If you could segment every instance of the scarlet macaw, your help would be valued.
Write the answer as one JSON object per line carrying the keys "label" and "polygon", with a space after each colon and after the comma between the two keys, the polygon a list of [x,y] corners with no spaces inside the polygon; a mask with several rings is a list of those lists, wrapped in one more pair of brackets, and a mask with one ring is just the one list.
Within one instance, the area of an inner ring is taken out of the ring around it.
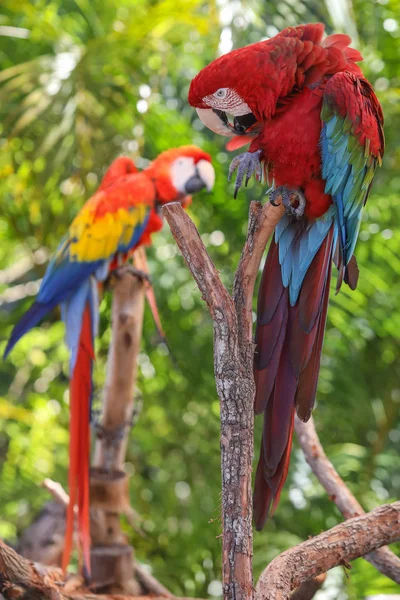
{"label": "scarlet macaw", "polygon": [[66,341],[70,351],[70,449],[69,482],[70,502],[68,507],[63,568],[67,567],[71,551],[75,504],[78,504],[78,529],[86,567],[90,571],[89,490],[89,425],[92,388],[92,367],[94,356],[94,342],[98,321],[98,302],[97,285],[108,277],[111,270],[121,264],[134,249],[150,242],[150,235],[162,228],[162,220],[158,212],[160,205],[177,200],[187,207],[191,200],[190,194],[205,188],[212,190],[215,176],[210,156],[195,146],[184,146],[163,152],[143,171],[139,173],[131,159],[124,157],[116,159],[107,172],[98,190],[85,204],[75,218],[46,271],[36,300],[13,329],[5,351],[5,358],[18,340],[59,303],[66,328]]}
{"label": "scarlet macaw", "polygon": [[[232,51],[206,66],[192,81],[189,92],[189,103],[196,108],[200,119],[214,132],[235,138],[227,145],[231,150],[251,141],[250,150],[232,160],[229,175],[238,167],[235,196],[245,176],[247,181],[253,172],[260,180],[263,167],[273,182],[271,202],[283,201],[287,212],[277,226],[268,254],[259,290],[257,316],[254,372],[256,386],[255,413],[264,413],[264,427],[261,451],[255,479],[254,508],[256,527],[262,529],[269,513],[275,510],[288,472],[295,410],[302,420],[307,421],[311,414],[315,399],[327,310],[332,259],[339,268],[338,290],[343,279],[353,290],[357,283],[358,271],[353,254],[360,226],[362,209],[367,199],[376,168],[380,165],[384,150],[383,119],[381,107],[372,87],[355,63],[362,60],[360,53],[349,47],[351,40],[347,35],[338,34],[323,38],[324,27],[321,23],[287,28],[271,39]],[[234,115],[232,124],[226,114]]]}

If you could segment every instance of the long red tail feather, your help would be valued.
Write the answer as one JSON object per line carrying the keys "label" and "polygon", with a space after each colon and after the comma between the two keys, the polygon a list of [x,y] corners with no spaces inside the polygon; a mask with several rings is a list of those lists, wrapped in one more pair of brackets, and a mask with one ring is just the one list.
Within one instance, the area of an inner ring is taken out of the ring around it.
{"label": "long red tail feather", "polygon": [[69,563],[71,553],[74,528],[74,510],[76,503],[78,506],[78,523],[79,543],[82,551],[84,563],[90,575],[90,529],[89,506],[89,465],[90,443],[90,403],[92,391],[92,366],[94,358],[90,309],[89,305],[86,305],[83,315],[78,354],[75,367],[70,381],[70,460],[68,477],[70,500],[67,512],[67,517],[64,550],[62,560],[62,567],[65,571]]}
{"label": "long red tail feather", "polygon": [[259,290],[256,341],[257,346],[254,369],[256,388],[255,413],[264,413],[264,426],[260,457],[255,478],[254,501],[254,515],[257,529],[262,529],[269,514],[275,511],[288,473],[292,443],[295,409],[301,419],[306,420],[310,417],[315,399],[328,304],[333,246],[333,226],[314,258],[304,279],[298,300],[294,306],[290,306],[288,289],[283,286],[277,244],[273,241],[270,247]]}

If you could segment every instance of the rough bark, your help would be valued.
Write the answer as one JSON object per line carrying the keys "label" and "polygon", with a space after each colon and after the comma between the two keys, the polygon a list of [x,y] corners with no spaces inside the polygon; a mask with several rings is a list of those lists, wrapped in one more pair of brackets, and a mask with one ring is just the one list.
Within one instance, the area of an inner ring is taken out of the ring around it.
{"label": "rough bark", "polygon": [[323,533],[283,553],[270,563],[261,575],[256,587],[256,600],[289,600],[291,592],[297,588],[301,583],[317,576],[339,565],[347,565],[348,562],[365,555],[376,549],[400,539],[400,501],[389,505],[384,505],[367,514],[350,519]]}
{"label": "rough bark", "polygon": [[[315,428],[314,422],[312,417],[307,423],[302,422],[296,415],[295,422],[295,428],[299,441],[301,447],[305,455],[306,459],[317,478],[328,494],[330,499],[334,502],[342,514],[346,519],[365,514],[365,512],[357,500],[350,491],[329,460],[324,451]],[[363,556],[382,573],[400,585],[400,558],[395,555],[389,548],[383,547]]]}
{"label": "rough bark", "polygon": [[214,368],[217,390],[220,401],[222,493],[222,522],[223,526],[222,551],[223,593],[226,600],[249,600],[253,595],[252,564],[252,498],[251,477],[252,471],[254,418],[253,405],[255,388],[252,374],[254,349],[252,341],[252,302],[254,285],[262,255],[269,237],[283,213],[283,209],[252,202],[250,209],[249,229],[246,243],[236,274],[232,298],[221,282],[217,271],[211,260],[194,224],[178,204],[168,204],[163,210],[174,237],[207,305],[213,321],[214,335]]}
{"label": "rough bark", "polygon": [[319,590],[322,586],[325,581],[326,577],[326,573],[322,573],[322,574],[314,578],[304,582],[290,595],[290,600],[311,600],[314,596]]}
{"label": "rough bark", "polygon": [[102,420],[97,437],[95,452],[94,465],[102,470],[111,471],[118,471],[122,469],[125,458],[128,436],[124,434],[129,430],[132,417],[135,384],[137,371],[137,357],[139,353],[142,330],[145,294],[143,282],[130,272],[130,266],[119,268],[114,277],[112,315],[112,336],[108,358],[106,382],[104,392]]}
{"label": "rough bark", "polygon": [[[46,567],[38,563],[31,562],[21,556],[0,540],[0,596],[8,600],[148,600],[149,596],[140,595],[96,594],[90,590],[82,588],[82,581],[80,577],[73,576],[66,581],[61,569],[53,567]],[[190,600],[185,598],[178,598],[174,596],[152,576],[146,573],[137,565],[135,570],[138,577],[143,583],[143,587],[151,596],[152,600],[161,600],[167,598],[174,600]]]}
{"label": "rough bark", "polygon": [[112,337],[109,352],[101,423],[96,428],[96,443],[94,463],[90,477],[91,527],[92,549],[91,555],[92,579],[96,589],[109,592],[139,593],[140,586],[135,579],[133,567],[133,550],[126,544],[126,538],[120,527],[119,514],[131,512],[129,499],[128,478],[123,470],[123,466],[132,418],[137,367],[137,358],[139,353],[144,311],[145,291],[142,280],[134,275],[129,266],[119,268],[114,276],[112,314]]}

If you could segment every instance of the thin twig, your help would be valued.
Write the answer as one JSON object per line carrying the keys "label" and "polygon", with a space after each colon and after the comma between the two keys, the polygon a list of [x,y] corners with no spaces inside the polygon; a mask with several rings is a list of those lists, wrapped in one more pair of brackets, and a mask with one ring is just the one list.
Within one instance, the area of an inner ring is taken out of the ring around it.
{"label": "thin twig", "polygon": [[256,589],[256,600],[289,600],[291,592],[297,588],[301,583],[317,576],[339,565],[345,565],[350,561],[365,555],[385,545],[398,541],[400,537],[400,501],[392,504],[381,506],[371,512],[361,516],[350,519],[319,535],[302,543],[280,555],[272,561],[260,576]]}
{"label": "thin twig", "polygon": [[174,598],[173,594],[151,574],[142,566],[135,562],[134,568],[135,574],[144,589],[148,594],[160,596],[164,596],[168,598]]}
{"label": "thin twig", "polygon": [[46,489],[52,496],[57,503],[65,507],[69,506],[69,496],[60,483],[56,482],[49,478],[46,478],[42,483],[42,487]]}
{"label": "thin twig", "polygon": [[[312,418],[306,423],[302,422],[296,415],[295,422],[295,428],[299,441],[301,447],[312,470],[321,484],[327,492],[330,498],[336,505],[342,514],[346,519],[365,514],[365,512],[357,500],[350,491],[327,457],[321,444]],[[400,584],[400,559],[389,548],[383,547],[363,556],[383,574]]]}

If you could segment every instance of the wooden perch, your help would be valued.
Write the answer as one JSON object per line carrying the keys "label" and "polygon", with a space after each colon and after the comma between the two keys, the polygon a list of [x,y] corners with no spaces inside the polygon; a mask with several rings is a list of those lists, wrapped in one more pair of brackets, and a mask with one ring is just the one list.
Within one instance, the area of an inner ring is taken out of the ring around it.
{"label": "wooden perch", "polygon": [[[73,576],[65,582],[63,573],[60,568],[46,567],[40,564],[29,561],[21,556],[0,540],[0,592],[6,600],[148,600],[149,596],[142,595],[138,596],[113,594],[95,594],[87,589],[81,589],[81,579]],[[151,595],[151,600],[164,600],[168,597],[172,600],[190,600],[185,598],[178,598],[174,596],[151,575],[145,572],[141,567],[137,566],[136,570],[139,578],[143,579],[144,586]]]}
{"label": "wooden perch", "polygon": [[[253,410],[254,384],[252,376],[253,359],[252,328],[252,302],[254,285],[261,258],[267,242],[283,213],[283,209],[257,203],[251,203],[248,235],[236,274],[232,298],[223,285],[193,223],[179,205],[167,205],[163,210],[174,237],[209,309],[214,324],[214,366],[217,389],[221,404],[221,447],[223,546],[222,555],[223,591],[225,600],[249,600],[253,597],[252,582],[252,528],[251,472],[253,451]],[[267,567],[258,583],[255,596],[256,600],[311,599],[323,583],[325,572],[333,567],[367,554],[384,573],[397,580],[398,559],[387,549],[378,549],[400,537],[400,503],[382,507],[368,514],[346,522],[282,554]],[[361,507],[353,505],[346,517],[363,514]],[[336,474],[336,482],[341,478]]]}
{"label": "wooden perch", "polygon": [[283,553],[271,562],[261,575],[256,588],[256,600],[289,600],[291,592],[303,582],[315,577],[339,565],[345,565],[350,561],[365,555],[383,546],[394,542],[400,539],[400,501],[392,504],[382,506],[367,514],[350,519],[319,535]]}
{"label": "wooden perch", "polygon": [[[365,514],[365,512],[357,500],[352,494],[327,457],[321,444],[312,418],[306,423],[302,422],[296,415],[295,422],[295,428],[299,441],[301,447],[312,470],[321,484],[327,492],[330,498],[336,505],[346,519]],[[389,548],[381,547],[363,557],[372,564],[383,574],[400,584],[400,559]]]}
{"label": "wooden perch", "polygon": [[325,581],[326,577],[326,573],[322,573],[316,577],[302,583],[290,596],[290,600],[311,600],[317,592],[322,586]]}
{"label": "wooden perch", "polygon": [[104,393],[102,421],[96,444],[94,463],[96,467],[109,471],[122,469],[125,458],[128,436],[124,435],[126,430],[130,431],[134,399],[134,391],[137,369],[137,359],[139,352],[142,333],[145,293],[143,282],[131,272],[131,266],[127,265],[116,270],[114,277],[112,315],[112,333],[107,368],[107,374]]}
{"label": "wooden perch", "polygon": [[135,578],[133,568],[133,550],[126,542],[126,537],[121,529],[119,515],[131,512],[127,476],[123,469],[133,410],[137,363],[142,333],[145,293],[143,282],[129,265],[118,268],[113,277],[112,336],[109,352],[103,403],[102,422],[95,427],[97,436],[94,463],[90,478],[91,530],[92,545],[91,556],[92,580],[98,590],[137,594],[141,589]]}
{"label": "wooden perch", "polygon": [[252,494],[251,477],[252,471],[254,418],[253,405],[255,389],[252,375],[254,347],[252,340],[252,304],[254,285],[262,255],[267,242],[284,211],[283,207],[274,207],[268,203],[264,205],[252,201],[250,208],[248,235],[236,274],[232,298],[223,285],[194,224],[178,203],[164,206],[163,211],[174,237],[208,307],[214,326],[214,367],[217,391],[220,399],[222,494],[222,568],[223,592],[225,600],[250,600],[253,595],[252,564]]}

